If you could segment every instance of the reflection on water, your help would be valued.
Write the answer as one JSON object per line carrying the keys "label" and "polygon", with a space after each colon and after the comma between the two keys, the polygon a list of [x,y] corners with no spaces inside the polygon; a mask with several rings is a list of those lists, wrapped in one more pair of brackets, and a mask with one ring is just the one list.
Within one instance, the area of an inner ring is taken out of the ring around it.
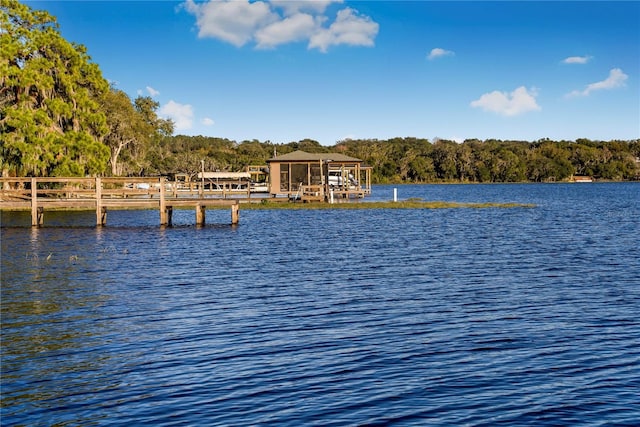
{"label": "reflection on water", "polygon": [[[156,212],[110,212],[108,227],[95,228],[90,217],[49,217],[52,225],[40,229],[6,226],[16,219],[2,214],[2,355],[2,425],[357,425],[380,424],[417,425],[633,425],[640,417],[636,394],[640,376],[640,192],[637,184],[557,185],[400,186],[400,198],[418,197],[430,200],[536,203],[536,209],[490,209],[323,211],[244,211],[239,227],[216,225],[193,227],[193,212],[178,212],[174,228],[158,228]],[[228,224],[228,212],[210,212],[206,219],[212,223]],[[392,186],[374,187],[374,198],[392,194]]]}

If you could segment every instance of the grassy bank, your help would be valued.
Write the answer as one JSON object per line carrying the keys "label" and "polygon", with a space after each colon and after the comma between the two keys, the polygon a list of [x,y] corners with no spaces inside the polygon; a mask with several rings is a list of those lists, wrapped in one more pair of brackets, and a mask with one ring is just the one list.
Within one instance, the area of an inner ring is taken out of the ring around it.
{"label": "grassy bank", "polygon": [[440,201],[431,201],[413,200],[397,201],[363,202],[323,203],[313,202],[315,203],[288,202],[290,203],[274,202],[265,200],[259,203],[242,204],[241,210],[292,209],[312,210],[325,209],[357,209],[361,210],[368,209],[441,209],[464,208],[528,208],[536,207],[532,204],[510,203],[463,203]]}

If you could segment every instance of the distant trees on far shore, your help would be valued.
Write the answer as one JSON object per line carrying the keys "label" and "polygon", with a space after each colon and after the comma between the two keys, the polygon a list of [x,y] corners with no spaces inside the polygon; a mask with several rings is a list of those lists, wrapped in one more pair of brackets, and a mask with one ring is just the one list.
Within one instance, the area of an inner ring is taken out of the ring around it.
{"label": "distant trees on far shore", "polygon": [[152,156],[144,162],[150,167],[143,174],[196,173],[201,169],[203,160],[206,170],[241,170],[248,165],[262,165],[271,157],[297,150],[312,152],[337,152],[364,160],[366,164],[373,167],[373,183],[427,183],[450,182],[486,183],[497,182],[543,182],[568,180],[575,175],[585,175],[601,180],[623,181],[640,180],[640,140],[622,141],[595,141],[584,139],[573,141],[556,141],[545,139],[533,142],[471,139],[461,143],[445,140],[430,141],[418,138],[366,139],[341,141],[333,146],[322,146],[316,141],[310,139],[284,144],[274,144],[269,141],[261,142],[257,140],[238,142],[222,138],[179,135],[165,138],[148,152]]}

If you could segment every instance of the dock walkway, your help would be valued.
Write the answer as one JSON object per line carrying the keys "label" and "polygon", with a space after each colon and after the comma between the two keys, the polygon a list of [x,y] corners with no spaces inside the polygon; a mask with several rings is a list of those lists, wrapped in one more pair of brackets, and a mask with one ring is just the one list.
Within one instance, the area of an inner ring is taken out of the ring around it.
{"label": "dock walkway", "polygon": [[160,225],[171,225],[173,208],[195,208],[195,221],[197,225],[205,225],[206,208],[218,208],[228,206],[231,210],[231,225],[239,224],[239,200],[229,198],[216,192],[205,192],[181,191],[178,186],[162,177],[146,178],[64,178],[60,177],[48,178],[4,178],[0,179],[0,211],[31,211],[31,224],[36,227],[44,225],[44,211],[57,210],[96,210],[96,226],[106,225],[107,210],[120,210],[137,209],[141,210],[158,209],[160,218]]}

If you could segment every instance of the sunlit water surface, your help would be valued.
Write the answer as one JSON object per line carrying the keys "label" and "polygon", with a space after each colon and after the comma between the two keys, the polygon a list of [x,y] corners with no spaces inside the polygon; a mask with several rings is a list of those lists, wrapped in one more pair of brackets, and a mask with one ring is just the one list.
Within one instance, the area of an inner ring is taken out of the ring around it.
{"label": "sunlit water surface", "polygon": [[[398,197],[465,202],[515,202],[536,204],[534,208],[413,210],[241,210],[239,226],[231,228],[229,211],[207,211],[207,227],[193,227],[195,214],[188,210],[174,212],[174,228],[159,228],[157,212],[109,212],[107,227],[95,228],[93,213],[45,214],[45,228],[30,229],[28,215],[2,214],[1,244],[2,386],[1,422],[3,426],[172,425],[316,425],[320,426],[381,425],[568,425],[639,425],[640,409],[640,184],[592,184],[399,186]],[[370,200],[392,200],[394,186],[376,186]]]}

